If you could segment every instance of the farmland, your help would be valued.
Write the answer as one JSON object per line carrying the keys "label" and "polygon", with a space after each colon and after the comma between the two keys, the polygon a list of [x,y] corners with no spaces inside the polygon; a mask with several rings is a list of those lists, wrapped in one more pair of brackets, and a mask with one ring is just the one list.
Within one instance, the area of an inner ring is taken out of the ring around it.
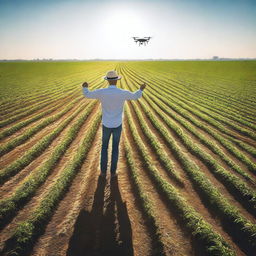
{"label": "farmland", "polygon": [[[91,255],[255,255],[256,247],[256,162],[256,61],[96,61],[92,62],[12,62],[0,63],[0,243],[0,255],[66,255],[70,256]],[[116,69],[122,78],[116,86],[135,92],[144,81],[147,85],[140,100],[125,102],[123,128],[121,137],[117,180],[101,180],[98,176],[102,134],[100,102],[83,97],[81,84],[86,80],[91,90],[109,86],[102,78],[108,70]]]}

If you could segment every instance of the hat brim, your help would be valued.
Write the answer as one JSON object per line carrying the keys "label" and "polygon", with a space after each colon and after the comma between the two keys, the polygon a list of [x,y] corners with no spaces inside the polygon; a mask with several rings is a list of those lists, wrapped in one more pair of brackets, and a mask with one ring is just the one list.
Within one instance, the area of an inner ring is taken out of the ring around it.
{"label": "hat brim", "polygon": [[111,79],[113,78],[109,78],[106,76],[102,77],[106,80],[119,80],[123,77],[121,76],[116,77],[118,78]]}

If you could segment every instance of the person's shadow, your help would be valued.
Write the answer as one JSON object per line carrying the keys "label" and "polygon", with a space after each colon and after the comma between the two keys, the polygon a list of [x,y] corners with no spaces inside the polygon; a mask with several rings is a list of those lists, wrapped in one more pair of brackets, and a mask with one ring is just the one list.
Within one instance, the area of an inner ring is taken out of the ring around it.
{"label": "person's shadow", "polygon": [[125,202],[122,201],[117,178],[111,179],[110,186],[109,197],[104,201],[104,195],[106,184],[106,179],[99,177],[96,190],[94,196],[93,206],[91,212],[86,211],[83,209],[80,213],[75,225],[74,232],[70,240],[67,255],[70,256],[83,256],[87,255],[94,256],[101,256],[109,255],[113,256],[118,255],[129,256],[134,255],[133,249],[131,224],[129,218]]}

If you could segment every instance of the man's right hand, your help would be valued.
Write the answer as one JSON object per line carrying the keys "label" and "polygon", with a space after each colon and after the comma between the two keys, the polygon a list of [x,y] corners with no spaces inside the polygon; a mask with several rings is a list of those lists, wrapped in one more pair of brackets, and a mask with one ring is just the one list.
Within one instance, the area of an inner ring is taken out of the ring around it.
{"label": "man's right hand", "polygon": [[140,90],[142,90],[142,92],[145,88],[146,87],[146,83],[144,81],[144,83],[140,85]]}
{"label": "man's right hand", "polygon": [[88,84],[89,83],[85,82],[81,85],[84,87],[88,88]]}

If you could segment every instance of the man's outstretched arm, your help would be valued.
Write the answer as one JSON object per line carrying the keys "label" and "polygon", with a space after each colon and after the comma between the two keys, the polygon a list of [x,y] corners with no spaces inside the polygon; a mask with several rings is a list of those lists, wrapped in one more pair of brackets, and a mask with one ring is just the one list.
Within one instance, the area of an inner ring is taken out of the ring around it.
{"label": "man's outstretched arm", "polygon": [[125,99],[128,100],[135,100],[139,99],[142,95],[142,93],[146,86],[145,82],[144,84],[141,85],[139,90],[135,91],[136,92],[125,91]]}
{"label": "man's outstretched arm", "polygon": [[88,88],[88,83],[86,82],[84,82],[82,86],[83,88],[83,93],[86,98],[97,99],[101,98],[100,97],[101,89],[97,89],[93,91],[90,91]]}

